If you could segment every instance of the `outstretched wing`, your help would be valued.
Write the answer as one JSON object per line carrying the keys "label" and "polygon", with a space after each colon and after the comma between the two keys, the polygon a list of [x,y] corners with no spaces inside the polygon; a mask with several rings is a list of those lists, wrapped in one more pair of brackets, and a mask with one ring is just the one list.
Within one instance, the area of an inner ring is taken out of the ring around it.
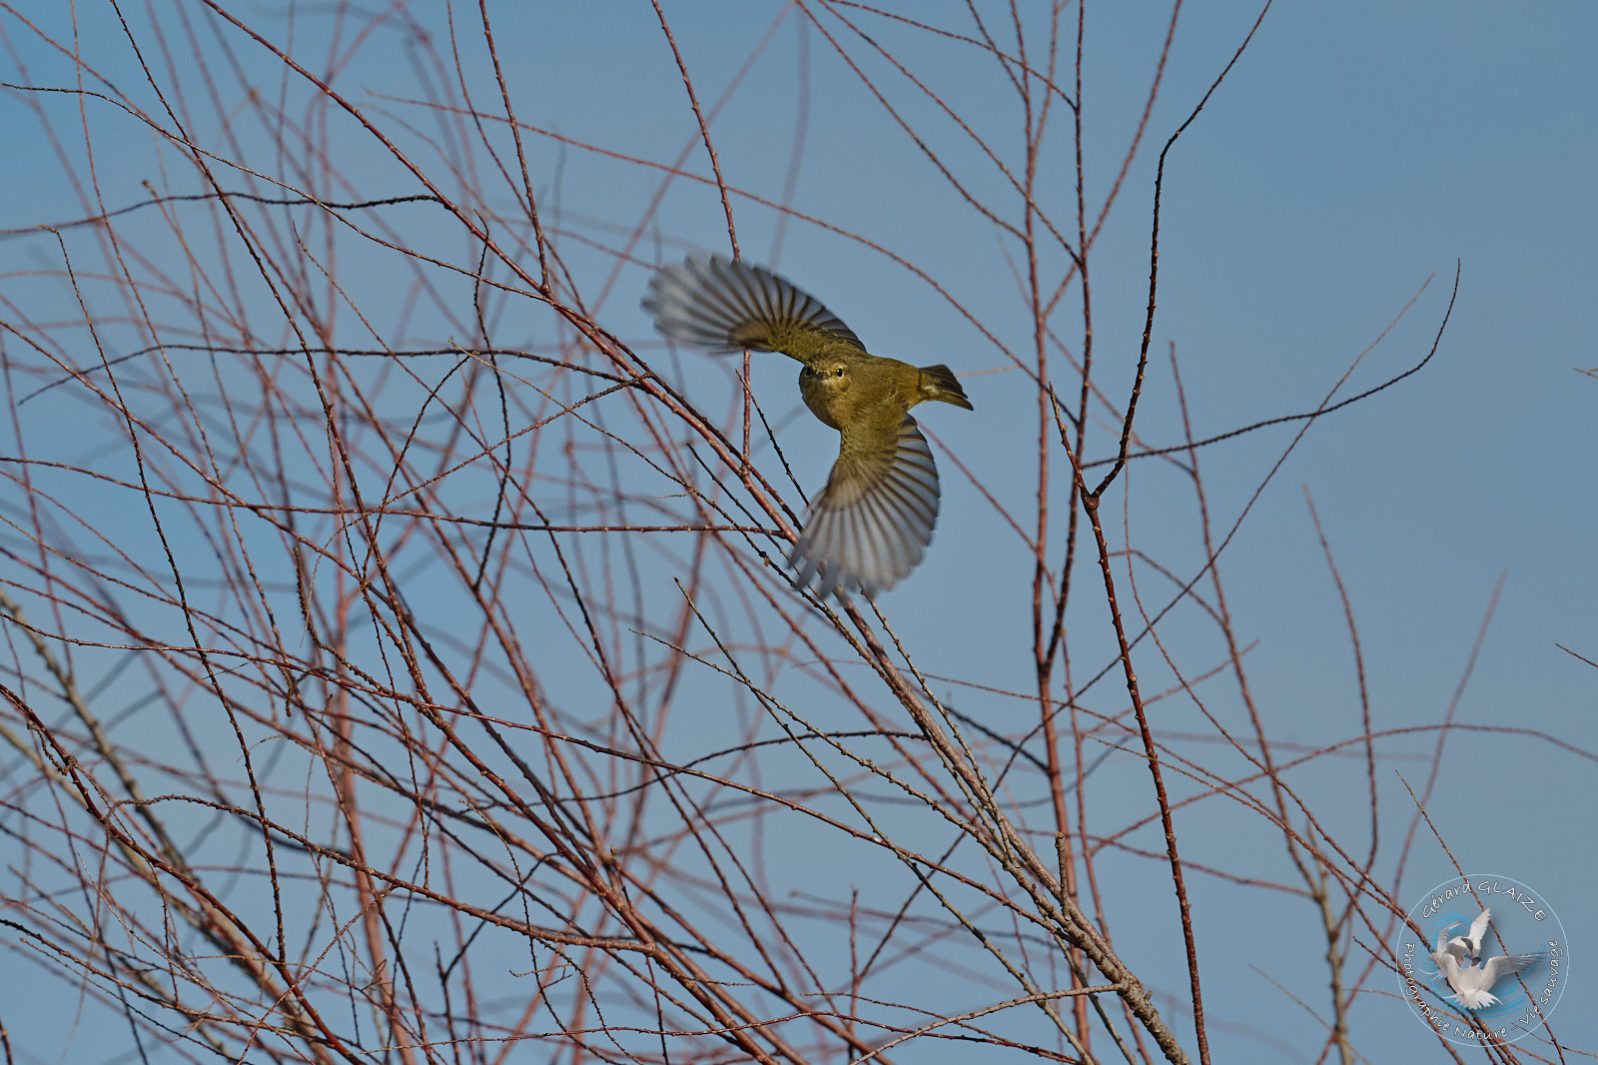
{"label": "outstretched wing", "polygon": [[931,540],[939,509],[940,486],[930,447],[912,417],[905,415],[897,425],[888,417],[861,420],[844,428],[840,454],[826,485],[806,511],[803,529],[788,560],[798,570],[797,583],[801,588],[818,578],[818,594],[824,597],[835,589],[859,590],[869,597],[890,588],[911,572],[921,560]]}
{"label": "outstretched wing", "polygon": [[673,340],[702,347],[714,353],[730,353],[746,349],[783,352],[803,361],[830,342],[842,341],[864,351],[864,346],[848,327],[819,302],[783,278],[764,268],[712,255],[661,268],[652,279],[642,306],[654,316],[657,330]]}
{"label": "outstretched wing", "polygon": [[1472,955],[1480,957],[1485,936],[1491,920],[1491,908],[1485,908],[1472,923],[1469,930],[1468,938]]}
{"label": "outstretched wing", "polygon": [[1484,963],[1481,984],[1484,989],[1490,989],[1500,980],[1510,975],[1531,968],[1544,958],[1540,953],[1529,955],[1502,955],[1494,957]]}

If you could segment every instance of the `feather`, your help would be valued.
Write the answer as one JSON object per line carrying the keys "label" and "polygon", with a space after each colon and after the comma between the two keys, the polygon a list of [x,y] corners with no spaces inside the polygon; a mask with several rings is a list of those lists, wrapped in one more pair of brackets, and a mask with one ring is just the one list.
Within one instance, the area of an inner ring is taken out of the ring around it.
{"label": "feather", "polygon": [[836,589],[859,591],[869,597],[893,587],[919,564],[930,544],[939,509],[940,486],[930,447],[911,416],[906,415],[897,428],[876,447],[861,447],[859,440],[847,440],[823,491],[810,505],[788,562],[795,567],[800,588],[819,578],[817,593],[824,597]]}
{"label": "feather", "polygon": [[819,302],[783,278],[759,266],[715,256],[701,259],[693,258],[659,269],[652,279],[642,306],[654,316],[657,330],[673,340],[702,347],[713,353],[733,353],[743,350],[780,351],[803,359],[808,348],[831,339],[864,351],[864,346],[849,328]]}

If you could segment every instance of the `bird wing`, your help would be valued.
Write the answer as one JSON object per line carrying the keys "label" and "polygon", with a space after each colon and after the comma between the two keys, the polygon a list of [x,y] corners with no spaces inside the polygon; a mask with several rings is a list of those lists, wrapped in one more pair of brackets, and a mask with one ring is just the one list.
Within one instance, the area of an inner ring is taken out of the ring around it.
{"label": "bird wing", "polygon": [[875,416],[863,418],[843,428],[840,453],[823,491],[811,502],[788,563],[798,569],[797,583],[801,588],[819,576],[818,594],[824,597],[836,588],[858,589],[869,597],[892,587],[919,564],[931,539],[939,508],[940,486],[930,447],[912,417],[887,408]]}
{"label": "bird wing", "polygon": [[1521,972],[1534,966],[1544,957],[1540,953],[1529,955],[1502,955],[1491,958],[1482,965],[1481,987],[1490,989],[1501,979],[1514,973]]}
{"label": "bird wing", "polygon": [[1438,937],[1435,950],[1431,956],[1435,959],[1440,959],[1446,955],[1458,959],[1462,958],[1469,953],[1469,943],[1462,937],[1450,934],[1460,925],[1454,925],[1444,930]]}
{"label": "bird wing", "polygon": [[654,316],[657,329],[671,339],[705,348],[714,353],[731,353],[747,349],[783,352],[803,361],[830,341],[842,341],[864,351],[864,345],[846,325],[819,302],[783,278],[759,266],[711,255],[660,268],[652,279],[642,306]]}
{"label": "bird wing", "polygon": [[1471,954],[1476,957],[1480,957],[1483,940],[1491,920],[1491,908],[1485,908],[1472,923],[1468,935]]}

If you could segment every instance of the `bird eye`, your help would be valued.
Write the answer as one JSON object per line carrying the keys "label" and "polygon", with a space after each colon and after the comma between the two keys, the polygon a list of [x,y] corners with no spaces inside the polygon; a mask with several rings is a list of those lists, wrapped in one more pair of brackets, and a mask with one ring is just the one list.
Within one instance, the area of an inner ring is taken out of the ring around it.
{"label": "bird eye", "polygon": [[841,366],[837,366],[834,371],[834,376],[839,377],[839,378],[843,377],[845,372],[845,368]]}

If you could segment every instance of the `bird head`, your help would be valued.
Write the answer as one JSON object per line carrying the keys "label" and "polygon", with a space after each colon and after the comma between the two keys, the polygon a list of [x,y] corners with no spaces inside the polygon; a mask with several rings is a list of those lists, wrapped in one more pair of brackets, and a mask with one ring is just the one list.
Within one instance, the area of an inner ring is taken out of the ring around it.
{"label": "bird head", "polygon": [[828,356],[813,360],[807,364],[803,372],[828,393],[841,394],[849,389],[850,383],[850,370],[847,360],[840,357]]}

